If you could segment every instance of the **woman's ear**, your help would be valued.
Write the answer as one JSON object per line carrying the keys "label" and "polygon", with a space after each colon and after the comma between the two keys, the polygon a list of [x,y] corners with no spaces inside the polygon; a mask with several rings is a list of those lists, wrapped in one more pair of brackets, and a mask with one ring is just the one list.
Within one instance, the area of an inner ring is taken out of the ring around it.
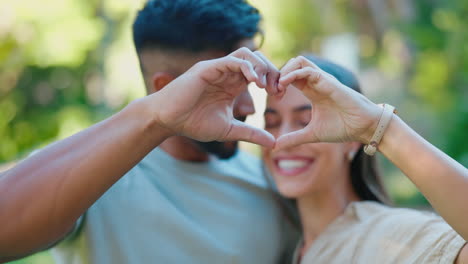
{"label": "woman's ear", "polygon": [[150,93],[152,93],[157,92],[163,88],[169,83],[173,80],[175,79],[172,75],[166,72],[157,72],[152,76],[151,81],[151,83],[152,85]]}
{"label": "woman's ear", "polygon": [[362,144],[359,142],[348,142],[346,148],[347,153],[346,154],[348,160],[351,161],[352,161],[359,150],[361,148]]}

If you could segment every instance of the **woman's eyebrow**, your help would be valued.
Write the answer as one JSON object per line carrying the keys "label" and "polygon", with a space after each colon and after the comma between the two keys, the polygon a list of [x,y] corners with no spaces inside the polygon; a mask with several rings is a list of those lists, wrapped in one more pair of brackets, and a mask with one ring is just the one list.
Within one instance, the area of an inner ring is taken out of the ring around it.
{"label": "woman's eyebrow", "polygon": [[307,110],[311,110],[312,107],[309,103],[308,105],[304,105],[297,107],[293,109],[293,112],[299,112]]}

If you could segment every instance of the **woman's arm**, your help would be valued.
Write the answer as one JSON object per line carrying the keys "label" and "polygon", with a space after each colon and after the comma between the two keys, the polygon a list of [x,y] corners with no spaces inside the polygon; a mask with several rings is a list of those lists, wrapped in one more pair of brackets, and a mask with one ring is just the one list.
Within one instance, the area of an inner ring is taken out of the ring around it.
{"label": "woman's arm", "polygon": [[394,115],[378,147],[379,151],[397,166],[413,182],[429,201],[436,211],[466,240],[468,240],[468,169],[466,168],[432,145],[420,136],[397,116]]}

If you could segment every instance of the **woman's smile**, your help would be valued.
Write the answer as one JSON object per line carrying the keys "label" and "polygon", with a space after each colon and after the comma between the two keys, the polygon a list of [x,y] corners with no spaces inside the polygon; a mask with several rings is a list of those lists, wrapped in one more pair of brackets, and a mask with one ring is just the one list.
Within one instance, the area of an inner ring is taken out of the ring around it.
{"label": "woman's smile", "polygon": [[295,156],[283,156],[274,158],[275,169],[277,173],[285,176],[295,176],[308,171],[314,162],[314,158]]}

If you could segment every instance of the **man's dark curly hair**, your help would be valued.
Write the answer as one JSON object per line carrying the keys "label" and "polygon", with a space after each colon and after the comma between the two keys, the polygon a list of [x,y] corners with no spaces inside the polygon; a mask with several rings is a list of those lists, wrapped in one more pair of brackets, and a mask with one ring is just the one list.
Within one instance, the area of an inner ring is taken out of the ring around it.
{"label": "man's dark curly hair", "polygon": [[257,9],[253,7],[244,0],[149,0],[141,11],[137,15],[133,25],[133,38],[137,53],[146,48],[152,48],[175,49],[194,52],[213,50],[229,53],[240,40],[254,37],[259,31],[259,22],[261,17]]}

